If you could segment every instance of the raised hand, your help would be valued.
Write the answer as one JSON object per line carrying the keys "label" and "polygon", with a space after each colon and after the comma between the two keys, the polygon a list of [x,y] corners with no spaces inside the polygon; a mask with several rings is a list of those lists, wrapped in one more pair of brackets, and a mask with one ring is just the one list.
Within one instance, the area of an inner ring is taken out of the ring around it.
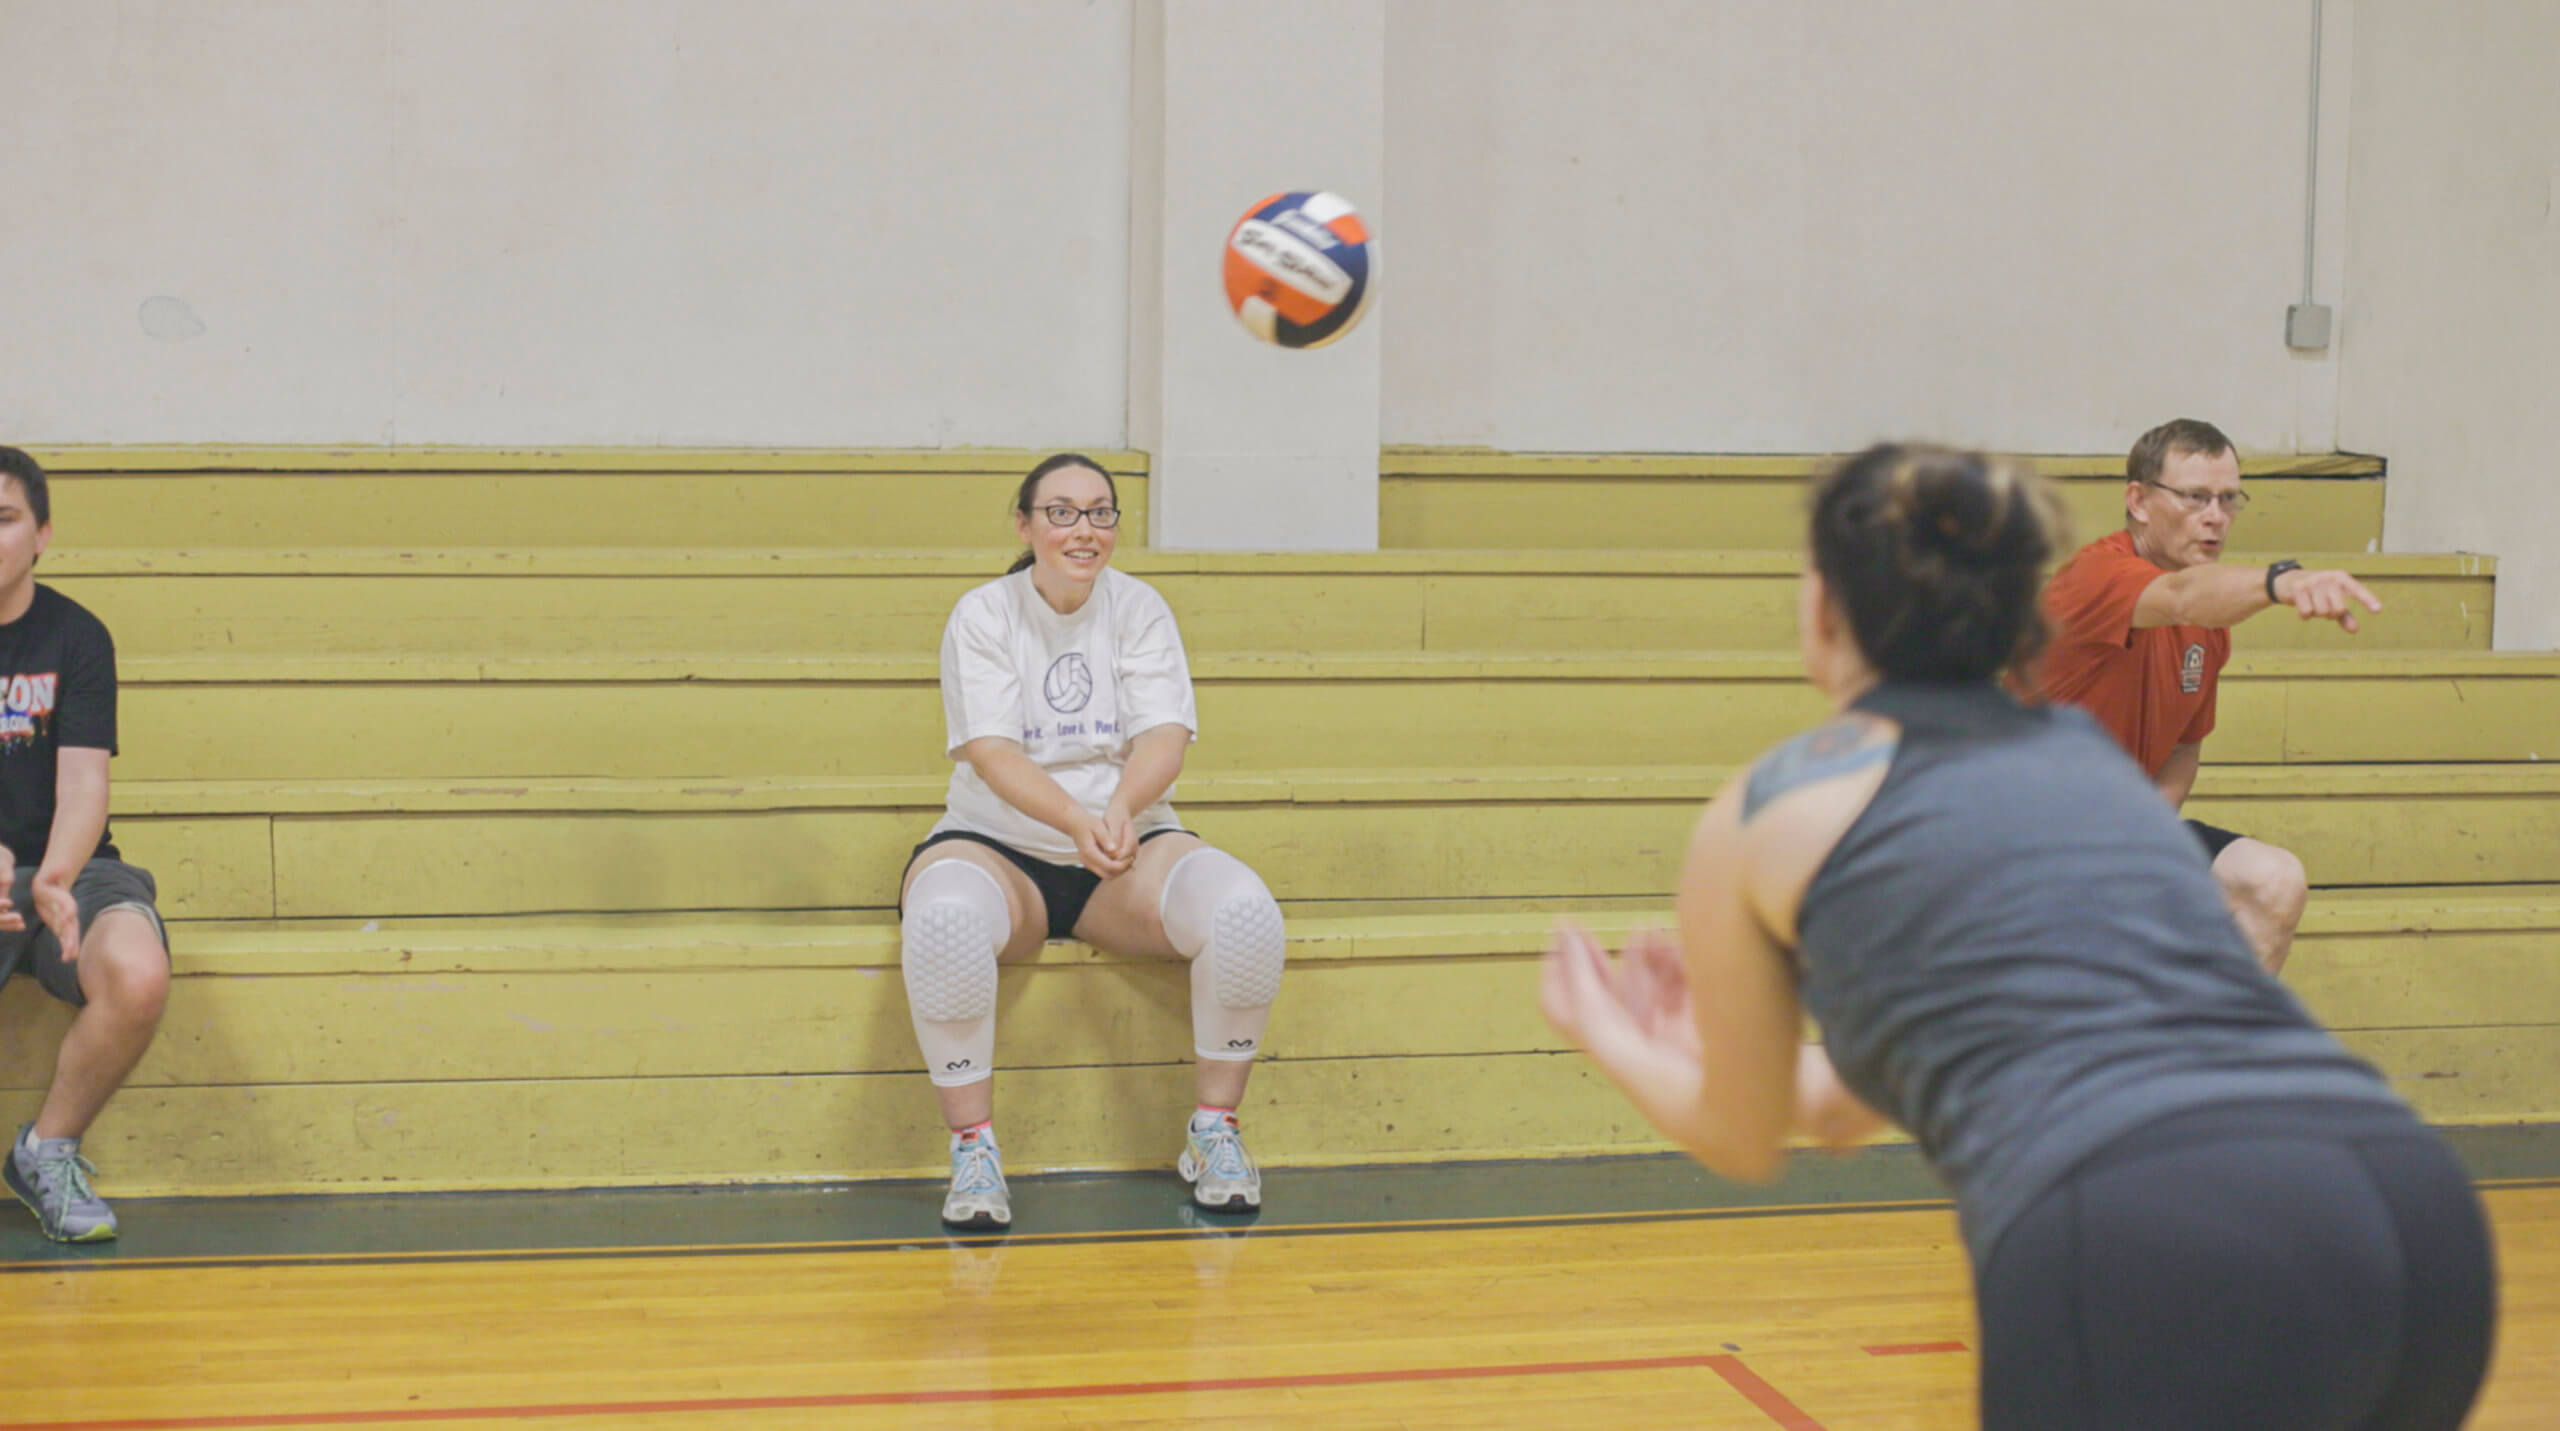
{"label": "raised hand", "polygon": [[1615,961],[1587,929],[1568,921],[1560,922],[1541,970],[1541,1011],[1553,1027],[1583,1051],[1657,1129],[1685,1145],[1698,1136],[1703,1076],[1702,1049],[1691,1012],[1690,988],[1671,939],[1655,930],[1631,938],[1626,957]]}
{"label": "raised hand", "polygon": [[1700,1046],[1687,971],[1676,938],[1666,930],[1648,926],[1632,933],[1620,952],[1613,984],[1620,1003],[1648,1037],[1683,1047],[1695,1055]]}

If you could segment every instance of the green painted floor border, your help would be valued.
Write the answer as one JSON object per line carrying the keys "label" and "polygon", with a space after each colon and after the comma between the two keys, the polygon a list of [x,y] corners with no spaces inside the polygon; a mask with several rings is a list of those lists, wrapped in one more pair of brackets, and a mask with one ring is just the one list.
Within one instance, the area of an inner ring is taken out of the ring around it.
{"label": "green painted floor border", "polygon": [[[942,1247],[955,1239],[939,1225],[940,1181],[899,1180],[810,1185],[500,1193],[380,1194],[116,1200],[124,1235],[116,1243],[70,1247],[44,1241],[27,1214],[0,1211],[0,1273],[202,1265],[871,1251]],[[1675,1155],[1266,1170],[1265,1209],[1257,1218],[1199,1212],[1171,1174],[1067,1174],[1015,1177],[1013,1243],[1220,1235],[1333,1235],[1446,1227],[1648,1221],[1945,1206],[1944,1191],[1908,1144],[1837,1155],[1797,1153],[1780,1181],[1762,1188],[1732,1184]],[[2560,1180],[2560,1122],[2441,1129],[2477,1180],[2490,1184]]]}

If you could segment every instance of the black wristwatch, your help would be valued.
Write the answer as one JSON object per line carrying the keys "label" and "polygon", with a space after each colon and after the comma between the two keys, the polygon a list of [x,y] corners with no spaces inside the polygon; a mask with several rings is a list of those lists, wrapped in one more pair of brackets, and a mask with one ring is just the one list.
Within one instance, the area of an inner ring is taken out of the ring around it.
{"label": "black wristwatch", "polygon": [[2267,597],[2271,604],[2284,604],[2276,591],[2276,580],[2281,574],[2301,569],[2301,564],[2295,560],[2287,559],[2278,561],[2268,566],[2265,577],[2265,589]]}

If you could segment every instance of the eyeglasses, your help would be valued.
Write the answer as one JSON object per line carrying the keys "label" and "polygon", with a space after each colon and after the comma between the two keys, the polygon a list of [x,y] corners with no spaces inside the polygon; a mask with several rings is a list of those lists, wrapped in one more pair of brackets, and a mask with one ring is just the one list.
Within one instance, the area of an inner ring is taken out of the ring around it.
{"label": "eyeglasses", "polygon": [[1116,527],[1120,514],[1116,508],[1109,506],[1082,508],[1063,503],[1047,505],[1039,509],[1052,527],[1067,528],[1074,526],[1079,518],[1087,520],[1098,530],[1108,530]]}
{"label": "eyeglasses", "polygon": [[2248,506],[2250,499],[2246,492],[2236,491],[2219,492],[2182,488],[2152,480],[2145,479],[2142,484],[2172,493],[2189,512],[2201,512],[2209,505],[2219,504],[2226,513],[2236,514]]}

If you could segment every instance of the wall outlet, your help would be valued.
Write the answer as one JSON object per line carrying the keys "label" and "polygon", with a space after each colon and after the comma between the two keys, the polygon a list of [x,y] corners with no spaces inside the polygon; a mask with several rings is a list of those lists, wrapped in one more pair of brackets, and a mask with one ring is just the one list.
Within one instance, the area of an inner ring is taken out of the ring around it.
{"label": "wall outlet", "polygon": [[2285,334],[2287,346],[2296,350],[2319,351],[2327,349],[2331,343],[2332,311],[2327,305],[2297,304],[2287,308]]}

